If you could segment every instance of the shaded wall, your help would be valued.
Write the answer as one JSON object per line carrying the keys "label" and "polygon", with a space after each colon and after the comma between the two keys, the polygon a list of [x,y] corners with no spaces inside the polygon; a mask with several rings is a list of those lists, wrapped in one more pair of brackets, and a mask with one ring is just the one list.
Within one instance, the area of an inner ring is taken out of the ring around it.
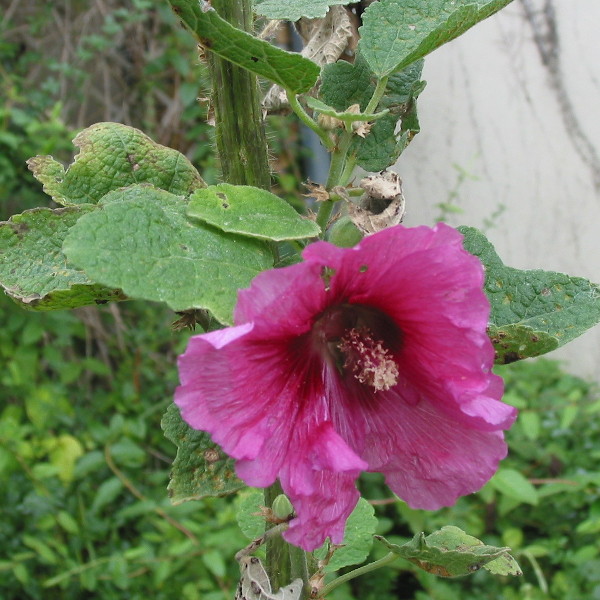
{"label": "shaded wall", "polygon": [[[514,267],[559,270],[600,282],[600,38],[597,32],[600,21],[600,3],[595,0],[516,0],[509,7],[427,58],[424,77],[429,83],[420,100],[421,132],[403,155],[396,168],[403,177],[408,209],[406,224],[432,223],[442,214],[436,204],[449,202],[464,212],[446,217],[452,225],[466,224],[483,228],[505,262]],[[600,327],[549,356],[567,360],[574,373],[600,378]]]}

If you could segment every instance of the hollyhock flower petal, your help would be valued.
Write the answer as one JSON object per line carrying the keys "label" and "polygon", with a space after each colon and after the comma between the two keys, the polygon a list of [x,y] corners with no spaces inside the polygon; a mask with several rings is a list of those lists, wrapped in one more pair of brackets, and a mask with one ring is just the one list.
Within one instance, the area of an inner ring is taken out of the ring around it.
{"label": "hollyhock flower petal", "polygon": [[322,241],[305,248],[303,263],[259,274],[239,295],[234,327],[194,337],[179,362],[181,384],[174,396],[185,420],[193,427],[207,431],[236,461],[237,474],[251,486],[268,486],[278,478],[297,513],[285,535],[287,540],[311,551],[329,536],[334,543],[342,542],[345,522],[359,498],[354,481],[362,470],[382,472],[391,489],[414,508],[434,509],[452,504],[459,496],[477,491],[495,471],[506,450],[502,432],[515,419],[515,409],[501,402],[502,380],[491,372],[495,353],[486,333],[490,307],[482,288],[484,279],[481,263],[462,248],[462,236],[451,228],[441,224],[433,228],[396,226],[366,238],[354,248],[339,248]]}

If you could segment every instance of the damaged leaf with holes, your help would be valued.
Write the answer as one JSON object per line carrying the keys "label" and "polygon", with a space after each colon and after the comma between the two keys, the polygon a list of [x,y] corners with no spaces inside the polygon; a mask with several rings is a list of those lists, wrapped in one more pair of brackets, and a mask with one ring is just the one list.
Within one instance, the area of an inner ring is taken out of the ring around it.
{"label": "damaged leaf with holes", "polygon": [[199,173],[186,157],[178,151],[158,144],[138,129],[116,123],[105,122],[96,124],[83,130],[74,138],[73,145],[80,149],[72,164],[66,169],[50,156],[37,156],[28,160],[28,165],[33,174],[43,185],[44,192],[59,204],[66,206],[86,203],[95,204],[105,195],[111,191],[143,182],[177,195],[188,195],[193,191],[206,185]]}
{"label": "damaged leaf with holes", "polygon": [[600,321],[600,287],[583,278],[574,277],[558,272],[538,270],[521,270],[505,266],[486,237],[478,229],[460,226],[459,231],[463,232],[465,249],[479,258],[485,267],[485,291],[491,304],[490,324],[487,330],[496,351],[496,363],[504,364],[530,357],[538,356],[555,349],[578,337]]}
{"label": "damaged leaf with holes", "polygon": [[222,323],[231,323],[238,289],[246,287],[257,274],[273,265],[272,256],[264,242],[223,232],[199,222],[191,222],[186,216],[187,202],[182,198],[148,185],[137,185],[112,192],[104,196],[97,209],[80,218],[65,238],[63,249],[66,256],[96,282],[121,289],[128,297],[163,302],[176,311],[192,309],[207,309]]}
{"label": "damaged leaf with holes", "polygon": [[427,572],[442,577],[457,577],[469,575],[483,568],[488,569],[496,574],[517,576],[522,574],[521,570],[514,558],[509,554],[510,548],[489,546],[478,539],[467,534],[459,528],[454,526],[446,526],[427,536],[423,533],[416,534],[412,540],[402,545],[392,544],[381,536],[374,536],[389,550]]}
{"label": "damaged leaf with holes", "polygon": [[246,485],[236,477],[234,470],[234,461],[225,455],[219,447],[211,441],[209,435],[191,428],[181,419],[178,407],[171,404],[160,422],[166,438],[177,446],[177,454],[172,466],[170,481],[168,487],[168,492],[172,503],[176,504],[211,496],[222,496],[234,493]]}
{"label": "damaged leaf with holes", "polygon": [[191,196],[187,211],[187,215],[227,232],[260,239],[279,241],[316,237],[322,231],[314,221],[300,215],[286,202],[270,192],[252,186],[232,185],[223,183],[197,191]]}
{"label": "damaged leaf with holes", "polygon": [[72,308],[93,304],[100,304],[114,300],[121,300],[125,298],[120,290],[97,284],[66,258],[61,249],[63,240],[81,216],[87,214],[96,209],[91,205],[86,204],[59,209],[36,208],[14,216],[8,221],[0,223],[0,285],[8,296],[25,308],[42,311]]}
{"label": "damaged leaf with holes", "polygon": [[[355,136],[350,152],[356,156],[357,165],[368,171],[380,171],[393,164],[420,130],[417,112],[417,99],[425,87],[425,82],[421,80],[423,61],[418,61],[405,69],[389,77],[384,95],[377,108],[377,118],[366,137]],[[375,76],[362,56],[358,55],[353,65],[342,60],[323,68],[319,100],[333,110],[344,113],[352,104],[359,104],[361,111],[365,109],[375,89]]]}

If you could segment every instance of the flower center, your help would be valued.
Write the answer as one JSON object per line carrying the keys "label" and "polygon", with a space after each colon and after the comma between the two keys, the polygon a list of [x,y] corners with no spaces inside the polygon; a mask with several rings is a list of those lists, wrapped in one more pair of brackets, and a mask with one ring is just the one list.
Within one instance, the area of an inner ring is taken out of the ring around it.
{"label": "flower center", "polygon": [[336,347],[344,358],[343,368],[351,372],[358,381],[373,388],[377,391],[385,391],[397,384],[399,374],[399,370],[391,352],[386,346],[383,340],[377,339],[367,327],[353,328],[346,330]]}
{"label": "flower center", "polygon": [[399,368],[397,360],[402,344],[402,332],[392,318],[378,309],[360,304],[340,303],[329,307],[318,316],[312,327],[311,338],[312,347],[318,357],[343,375],[352,377],[364,385],[371,387],[376,391],[386,391],[396,385],[399,379]]}

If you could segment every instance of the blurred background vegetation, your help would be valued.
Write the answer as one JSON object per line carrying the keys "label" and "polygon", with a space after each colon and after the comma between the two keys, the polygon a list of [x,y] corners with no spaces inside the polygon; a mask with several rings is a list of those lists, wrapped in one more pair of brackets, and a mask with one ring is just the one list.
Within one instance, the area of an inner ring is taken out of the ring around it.
{"label": "blurred background vegetation", "polygon": [[[176,316],[161,306],[135,302],[46,314],[26,313],[0,295],[0,597],[4,600],[150,599],[232,600],[239,573],[232,554],[247,543],[236,523],[234,498],[212,499],[171,507],[165,493],[175,447],[162,436],[159,422],[177,384],[175,362],[189,334],[169,328]],[[51,203],[26,168],[24,160],[37,154],[51,154],[67,163],[73,158],[71,140],[77,130],[99,121],[116,121],[141,128],[155,140],[184,152],[199,168],[208,182],[216,181],[217,171],[212,152],[211,128],[206,124],[208,82],[193,41],[164,4],[148,0],[67,0],[57,3],[11,0],[0,17],[0,217]],[[460,500],[455,507],[432,513],[413,511],[391,499],[379,476],[365,476],[361,483],[364,494],[375,503],[382,533],[393,542],[405,541],[414,533],[453,523],[490,544],[511,546],[524,571],[523,578],[507,580],[482,573],[461,580],[440,580],[401,562],[368,578],[354,580],[331,595],[331,600],[564,600],[600,600],[600,491],[600,402],[596,385],[568,375],[554,362],[543,360],[499,368],[507,383],[506,400],[522,410],[517,424],[508,435],[511,452],[498,476],[478,494]],[[269,121],[271,150],[278,191],[293,200],[303,179],[296,126],[281,117]],[[385,553],[383,548],[373,547],[373,559]]]}

